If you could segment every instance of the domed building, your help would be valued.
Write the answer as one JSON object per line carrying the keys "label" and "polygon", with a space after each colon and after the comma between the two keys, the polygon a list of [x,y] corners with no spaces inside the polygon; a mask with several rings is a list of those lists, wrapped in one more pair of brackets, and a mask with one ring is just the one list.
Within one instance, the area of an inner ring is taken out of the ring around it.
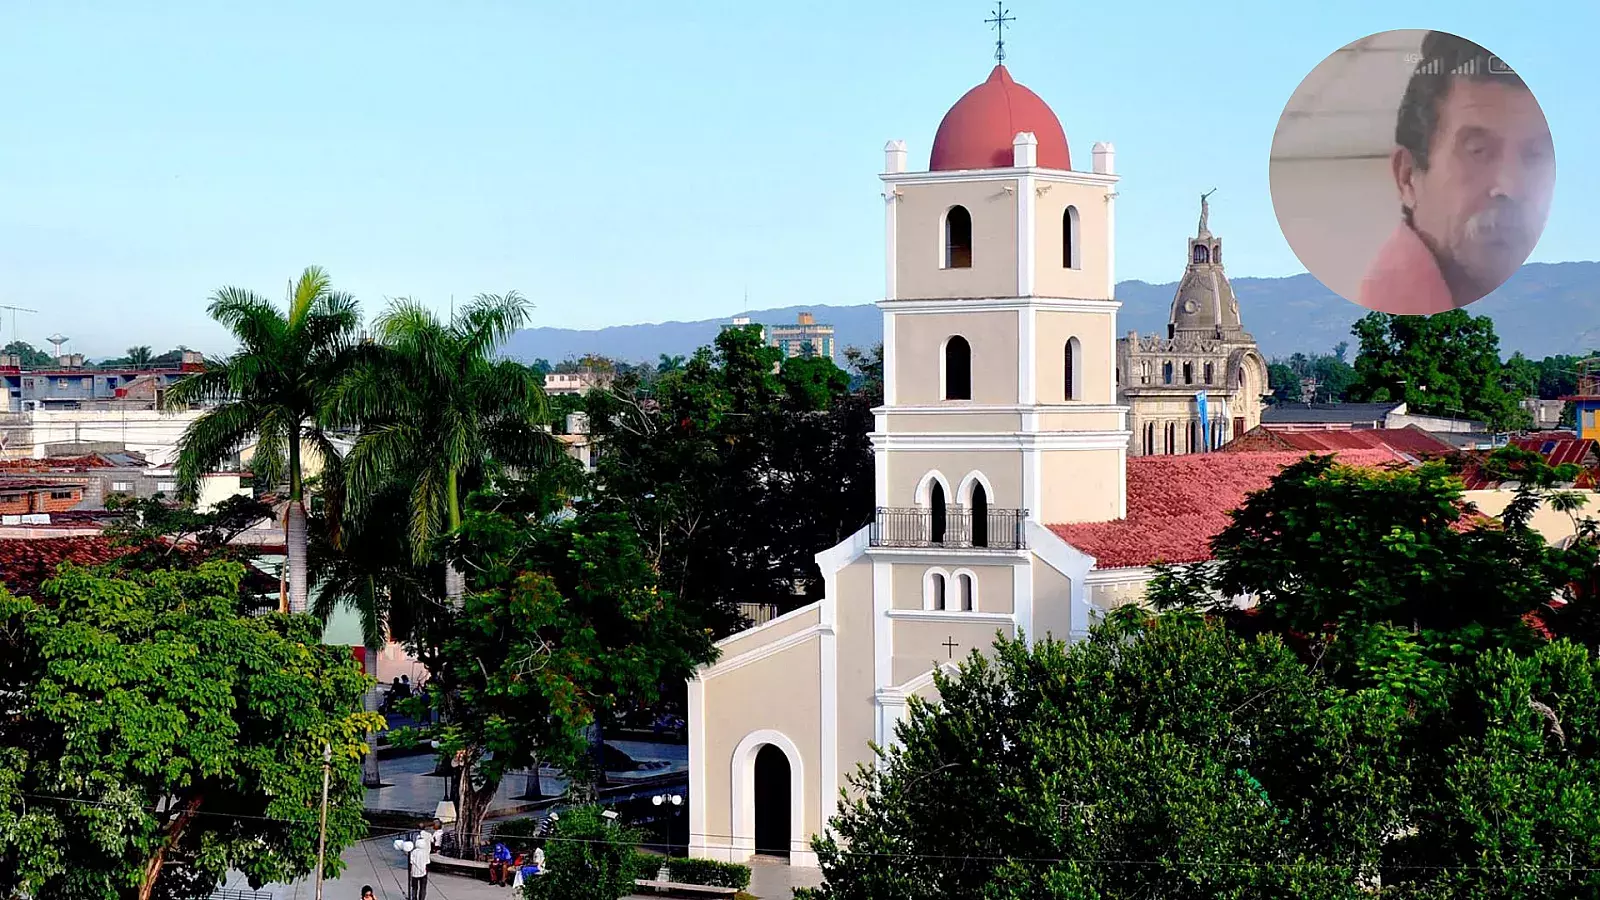
{"label": "domed building", "polygon": [[1166,335],[1140,335],[1130,332],[1118,341],[1118,400],[1129,407],[1130,453],[1137,456],[1187,454],[1215,449],[1259,425],[1268,382],[1266,365],[1252,336],[1243,329],[1239,306],[1222,264],[1222,241],[1210,231],[1208,195],[1202,196],[1200,221],[1196,236],[1189,239],[1185,270],[1174,296]]}

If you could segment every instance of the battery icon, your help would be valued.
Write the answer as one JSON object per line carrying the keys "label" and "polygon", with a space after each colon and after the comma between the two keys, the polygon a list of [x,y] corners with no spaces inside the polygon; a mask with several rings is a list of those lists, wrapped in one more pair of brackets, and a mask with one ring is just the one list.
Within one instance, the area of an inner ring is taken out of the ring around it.
{"label": "battery icon", "polygon": [[1492,74],[1513,74],[1513,69],[1498,57],[1491,55],[1488,60],[1488,71]]}

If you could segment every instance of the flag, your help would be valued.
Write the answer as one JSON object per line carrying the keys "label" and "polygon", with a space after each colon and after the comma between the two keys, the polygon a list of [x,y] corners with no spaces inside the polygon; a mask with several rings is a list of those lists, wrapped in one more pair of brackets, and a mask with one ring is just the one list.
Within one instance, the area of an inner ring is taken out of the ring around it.
{"label": "flag", "polygon": [[1210,451],[1210,433],[1207,395],[1205,391],[1195,393],[1200,422],[1201,447],[1203,451]]}

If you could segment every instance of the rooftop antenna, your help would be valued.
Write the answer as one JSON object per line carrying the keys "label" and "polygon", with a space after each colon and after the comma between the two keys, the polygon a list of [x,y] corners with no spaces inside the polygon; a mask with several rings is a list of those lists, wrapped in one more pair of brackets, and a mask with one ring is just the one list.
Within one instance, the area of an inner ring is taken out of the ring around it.
{"label": "rooftop antenna", "polygon": [[37,310],[9,305],[0,305],[0,309],[10,310],[12,315],[13,335],[12,341],[16,341],[20,340],[20,335],[17,328],[16,321],[16,312],[37,313]]}
{"label": "rooftop antenna", "polygon": [[1008,15],[1001,0],[997,0],[995,14],[984,22],[990,24],[997,32],[995,56],[997,64],[1003,64],[1005,59],[1004,38],[1004,28],[1010,23],[1015,21],[1014,17]]}

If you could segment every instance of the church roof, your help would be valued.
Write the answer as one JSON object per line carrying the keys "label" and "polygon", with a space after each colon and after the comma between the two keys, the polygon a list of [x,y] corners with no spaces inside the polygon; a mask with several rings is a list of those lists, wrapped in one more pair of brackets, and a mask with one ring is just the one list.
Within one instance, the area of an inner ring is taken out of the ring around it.
{"label": "church roof", "polygon": [[1301,428],[1261,425],[1237,437],[1221,448],[1221,452],[1280,451],[1324,452],[1359,449],[1379,449],[1390,450],[1408,457],[1454,453],[1455,446],[1414,425],[1395,429]]}
{"label": "church roof", "polygon": [[[1239,506],[1250,492],[1264,489],[1282,468],[1306,457],[1298,451],[1277,452],[1223,453],[1133,457],[1127,460],[1127,518],[1106,522],[1049,525],[1054,534],[1096,559],[1096,569],[1143,567],[1158,563],[1179,564],[1210,559],[1210,540],[1230,523],[1229,512]],[[1339,462],[1372,467],[1404,460],[1400,454],[1382,449],[1338,450]]]}
{"label": "church roof", "polygon": [[1044,168],[1066,170],[1071,169],[1068,145],[1061,123],[1049,106],[1035,93],[1013,80],[1004,65],[996,65],[988,79],[964,94],[946,114],[937,131],[930,156],[930,171],[1011,168],[1014,163],[1014,140],[1019,132],[1032,132],[1037,140],[1037,166]]}

